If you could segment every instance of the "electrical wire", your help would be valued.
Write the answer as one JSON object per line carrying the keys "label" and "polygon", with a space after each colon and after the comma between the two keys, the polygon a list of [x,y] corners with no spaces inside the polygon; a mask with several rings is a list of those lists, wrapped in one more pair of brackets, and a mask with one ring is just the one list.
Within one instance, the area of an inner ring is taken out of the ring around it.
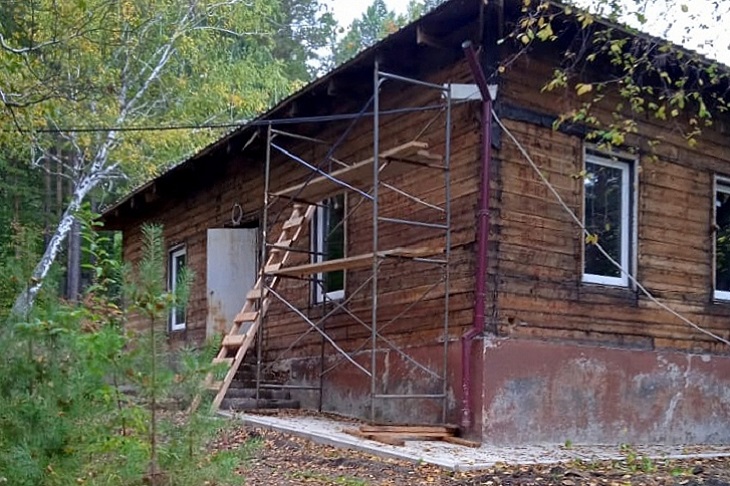
{"label": "electrical wire", "polygon": [[[274,125],[284,125],[331,122],[356,119],[364,116],[366,117],[373,116],[374,112],[370,111],[362,113],[351,113],[332,115],[271,119],[257,119],[238,123],[216,124],[196,124],[161,126],[119,127],[61,127],[57,128],[29,129],[17,126],[13,128],[0,128],[0,132],[33,133],[39,134],[68,133],[122,132],[152,132],[182,130],[195,130],[212,129],[239,128]],[[387,110],[381,111],[381,115],[393,115],[438,110],[442,109],[443,104],[421,106]],[[467,100],[453,104],[467,103]]]}
{"label": "electrical wire", "polygon": [[[606,250],[596,241],[594,245],[604,257],[624,275],[652,302],[661,308],[696,330],[726,345],[730,346],[730,341],[700,326],[673,309],[668,305],[660,301],[649,291],[629,272],[624,267],[608,254]],[[515,145],[542,181],[558,202],[571,218],[580,228],[586,237],[594,236],[587,229],[582,221],[563,199],[554,187],[541,172],[538,165],[534,162],[525,148],[504,124],[493,109],[492,115],[497,123]]]}

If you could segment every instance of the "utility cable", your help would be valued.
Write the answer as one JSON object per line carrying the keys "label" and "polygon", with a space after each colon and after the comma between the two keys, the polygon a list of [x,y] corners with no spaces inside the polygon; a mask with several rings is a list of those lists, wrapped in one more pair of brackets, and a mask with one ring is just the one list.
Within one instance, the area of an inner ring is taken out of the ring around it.
{"label": "utility cable", "polygon": [[[0,128],[0,132],[33,133],[51,134],[56,133],[76,133],[115,132],[150,132],[184,130],[222,129],[227,128],[240,128],[273,125],[285,125],[315,123],[332,122],[357,119],[363,117],[369,117],[374,115],[373,111],[332,115],[270,119],[258,119],[235,123],[211,124],[196,124],[161,126],[117,127],[112,126],[108,127],[97,126],[93,127],[67,127],[32,129],[23,128],[18,126],[11,128]],[[420,107],[410,107],[380,111],[380,115],[394,115],[418,112],[441,110],[444,105],[439,104]],[[465,100],[460,102],[455,102],[454,105],[469,101]]]}

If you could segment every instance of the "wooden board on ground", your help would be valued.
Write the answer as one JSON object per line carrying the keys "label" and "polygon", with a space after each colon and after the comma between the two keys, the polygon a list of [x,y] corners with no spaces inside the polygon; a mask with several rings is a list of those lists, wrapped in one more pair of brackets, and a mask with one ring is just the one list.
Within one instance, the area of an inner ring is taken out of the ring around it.
{"label": "wooden board on ground", "polygon": [[434,426],[428,425],[416,425],[412,426],[404,425],[363,425],[356,429],[345,429],[344,432],[357,437],[372,440],[390,445],[402,446],[407,441],[430,441],[439,440],[457,445],[472,447],[480,447],[478,443],[459,438],[455,436],[458,430],[457,426],[443,425]]}
{"label": "wooden board on ground", "polygon": [[[346,191],[346,186],[334,181],[333,178],[365,192],[373,185],[373,168],[374,158],[372,157],[347,167],[336,170],[327,175],[321,175],[303,183],[292,186],[273,194],[277,196],[288,197],[315,203],[334,193]],[[379,179],[386,180],[418,167],[439,167],[444,164],[442,157],[428,152],[428,143],[413,141],[383,152],[379,156],[380,169],[379,174]]]}

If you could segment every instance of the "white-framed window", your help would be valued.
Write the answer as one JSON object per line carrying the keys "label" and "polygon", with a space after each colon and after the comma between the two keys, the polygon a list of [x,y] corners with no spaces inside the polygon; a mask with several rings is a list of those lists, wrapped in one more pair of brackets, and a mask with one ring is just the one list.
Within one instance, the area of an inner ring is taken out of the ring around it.
{"label": "white-framed window", "polygon": [[[180,282],[180,278],[186,265],[186,248],[182,245],[169,250],[168,261],[168,288],[170,292],[176,292]],[[186,309],[184,305],[177,305],[170,309],[169,320],[169,327],[171,331],[178,331],[185,330],[186,326]]]}
{"label": "white-framed window", "polygon": [[[340,194],[321,201],[318,205],[312,223],[312,238],[311,243],[312,261],[316,263],[345,257],[345,194]],[[338,270],[325,273],[316,274],[313,284],[312,296],[315,304],[319,304],[327,301],[343,299],[345,291],[345,270]]]}
{"label": "white-framed window", "polygon": [[715,177],[714,204],[714,246],[713,250],[714,258],[714,300],[730,301],[730,179],[721,178]]}
{"label": "white-framed window", "polygon": [[[628,272],[632,271],[631,263],[633,226],[632,161],[587,150],[585,157],[584,179],[583,222],[589,233],[597,237],[597,241],[610,257]],[[584,242],[582,282],[625,287],[629,285],[629,277],[600,252],[597,246],[586,238]]]}

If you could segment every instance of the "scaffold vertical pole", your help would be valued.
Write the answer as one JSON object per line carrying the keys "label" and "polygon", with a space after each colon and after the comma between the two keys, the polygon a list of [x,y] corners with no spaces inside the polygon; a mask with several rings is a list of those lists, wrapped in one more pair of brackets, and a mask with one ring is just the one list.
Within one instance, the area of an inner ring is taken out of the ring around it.
{"label": "scaffold vertical pole", "polygon": [[451,144],[452,114],[451,83],[449,83],[446,95],[446,107],[445,148],[444,161],[445,173],[444,171],[446,225],[445,244],[444,287],[444,307],[443,340],[444,344],[443,353],[443,377],[442,422],[446,423],[448,387],[448,358],[449,336],[450,288],[451,272],[450,268],[451,256]]}
{"label": "scaffold vertical pole", "polygon": [[[267,127],[265,164],[264,173],[264,200],[261,227],[261,239],[259,269],[258,276],[261,280],[261,286],[262,298],[265,286],[265,278],[264,267],[267,261],[268,219],[269,200],[270,188],[271,154],[271,145],[273,136],[271,122]],[[259,309],[259,319],[261,319],[257,335],[256,381],[256,402],[258,405],[260,398],[260,392],[262,379],[261,372],[263,353],[263,336],[265,328],[265,316],[261,309]]]}
{"label": "scaffold vertical pole", "polygon": [[376,373],[377,369],[377,343],[378,269],[378,223],[379,209],[378,205],[379,173],[379,158],[380,142],[379,138],[380,112],[380,83],[379,64],[376,60],[374,64],[373,133],[373,200],[372,215],[373,232],[372,236],[373,252],[373,259],[372,266],[373,278],[371,290],[372,294],[371,303],[371,386],[370,409],[370,420],[375,421],[375,397],[377,393]]}

